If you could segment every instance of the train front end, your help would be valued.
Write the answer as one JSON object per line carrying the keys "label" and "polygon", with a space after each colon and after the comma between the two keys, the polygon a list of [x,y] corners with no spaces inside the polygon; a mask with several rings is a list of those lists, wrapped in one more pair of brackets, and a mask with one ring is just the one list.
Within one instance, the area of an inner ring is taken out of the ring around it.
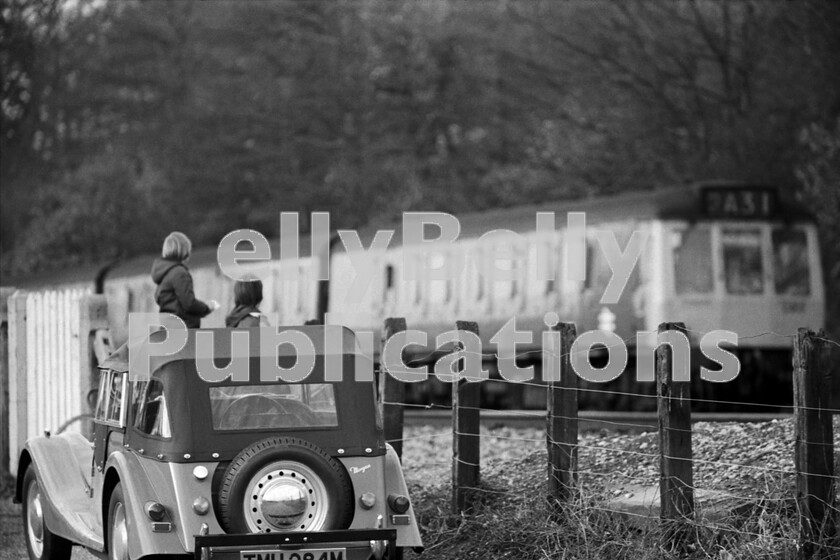
{"label": "train front end", "polygon": [[707,332],[724,330],[736,333],[738,341],[736,351],[743,372],[751,378],[738,381],[746,393],[755,393],[761,383],[765,401],[773,393],[787,396],[784,400],[767,404],[789,405],[791,354],[792,337],[801,326],[817,330],[825,324],[825,293],[816,225],[807,211],[794,200],[788,200],[777,188],[737,184],[707,184],[696,187],[692,196],[675,208],[664,204],[661,219],[652,223],[652,241],[660,270],[653,276],[659,281],[647,290],[652,303],[648,306],[647,327],[653,330],[660,322],[677,320],[686,323],[694,347]]}

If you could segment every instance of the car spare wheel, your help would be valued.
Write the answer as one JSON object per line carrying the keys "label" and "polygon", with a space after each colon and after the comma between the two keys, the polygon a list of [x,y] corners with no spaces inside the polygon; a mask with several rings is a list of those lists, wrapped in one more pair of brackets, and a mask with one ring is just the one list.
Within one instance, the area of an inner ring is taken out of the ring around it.
{"label": "car spare wheel", "polygon": [[352,488],[348,474],[341,464],[318,447],[307,441],[291,437],[271,437],[252,444],[235,457],[222,475],[217,494],[220,523],[230,533],[313,531],[347,528],[354,514]]}

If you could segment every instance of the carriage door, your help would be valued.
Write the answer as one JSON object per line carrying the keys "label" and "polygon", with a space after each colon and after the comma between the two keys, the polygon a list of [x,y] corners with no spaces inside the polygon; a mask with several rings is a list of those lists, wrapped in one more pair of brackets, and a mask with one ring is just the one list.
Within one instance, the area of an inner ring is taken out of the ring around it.
{"label": "carriage door", "polygon": [[125,413],[124,401],[126,396],[126,374],[122,372],[116,372],[112,370],[102,370],[100,381],[98,402],[94,417],[94,428],[93,432],[94,447],[92,475],[102,471],[110,450],[118,445],[122,445],[124,437]]}

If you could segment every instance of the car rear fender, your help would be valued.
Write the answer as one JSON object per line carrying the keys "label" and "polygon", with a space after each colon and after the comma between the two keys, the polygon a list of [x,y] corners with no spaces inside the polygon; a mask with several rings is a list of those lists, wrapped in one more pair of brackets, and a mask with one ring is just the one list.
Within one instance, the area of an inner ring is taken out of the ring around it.
{"label": "car rear fender", "polygon": [[[390,494],[399,494],[410,498],[398,455],[390,444],[386,444],[385,467],[385,479],[386,497]],[[388,508],[386,528],[397,528],[397,539],[396,546],[401,547],[411,547],[415,549],[422,549],[422,542],[412,502],[410,500],[411,505],[404,515],[408,515],[408,524],[393,525],[393,512]]]}
{"label": "car rear fender", "polygon": [[[385,468],[385,455],[367,457],[337,457],[349,475],[353,490],[353,503],[355,510],[354,516],[349,529],[368,529],[385,528],[386,504],[385,484],[383,475]],[[373,508],[367,509],[361,506],[361,496],[367,493],[372,494],[377,498]],[[379,527],[378,517],[382,517],[382,526]]]}
{"label": "car rear fender", "polygon": [[[104,527],[108,522],[107,518],[111,495],[116,481],[121,484],[129,532],[129,555],[132,560],[155,554],[184,554],[189,551],[181,539],[177,529],[179,522],[172,480],[168,473],[168,463],[139,457],[131,452],[114,452],[108,459],[105,470],[106,483],[100,504]],[[166,507],[166,515],[162,523],[169,523],[168,528],[155,525],[145,512],[146,502],[158,502]]]}
{"label": "car rear fender", "polygon": [[[394,513],[387,504],[388,494],[399,494],[409,497],[398,456],[391,446],[386,444],[386,455],[370,457],[342,457],[338,458],[350,475],[352,481],[356,511],[351,527],[355,529],[372,528],[395,529],[397,533],[397,546],[417,548],[423,546],[412,505],[405,514],[409,518],[401,518],[399,524],[394,523]],[[376,505],[367,511],[360,506],[360,496],[367,492],[373,493],[376,497]],[[377,526],[377,518],[382,515],[382,527]]]}
{"label": "car rear fender", "polygon": [[102,541],[101,528],[98,523],[97,503],[90,495],[90,472],[92,461],[91,442],[78,433],[65,433],[55,436],[33,438],[26,442],[19,461],[17,486],[15,499],[19,501],[24,499],[22,483],[27,468],[34,468],[40,485],[45,522],[50,531],[73,542],[92,548],[100,548]]}
{"label": "car rear fender", "polygon": [[[213,473],[217,470],[218,462],[197,462],[195,463],[174,463],[162,464],[173,482],[173,494],[174,502],[171,507],[166,503],[167,509],[173,511],[177,519],[177,524],[175,528],[187,551],[192,552],[194,547],[194,536],[200,534],[203,524],[207,525],[208,534],[219,534],[225,532],[219,523],[213,506],[212,489]],[[209,506],[207,513],[202,515],[195,511],[193,505],[196,500],[205,500]],[[199,467],[204,467],[208,473],[203,479],[197,477],[193,474]]]}

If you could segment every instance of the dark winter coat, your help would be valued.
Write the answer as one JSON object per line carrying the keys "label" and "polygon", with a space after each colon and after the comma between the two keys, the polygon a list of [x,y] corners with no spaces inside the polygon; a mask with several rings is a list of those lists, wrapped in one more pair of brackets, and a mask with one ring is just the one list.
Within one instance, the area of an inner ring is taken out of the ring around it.
{"label": "dark winter coat", "polygon": [[194,294],[192,276],[184,263],[171,260],[158,258],[154,262],[152,268],[152,279],[158,285],[155,293],[155,297],[161,313],[171,313],[182,319],[188,328],[199,328],[201,318],[209,314],[211,310],[208,305],[196,298]]}
{"label": "dark winter coat", "polygon": [[269,326],[267,318],[261,313],[257,307],[240,305],[231,312],[226,319],[226,327],[250,327]]}

